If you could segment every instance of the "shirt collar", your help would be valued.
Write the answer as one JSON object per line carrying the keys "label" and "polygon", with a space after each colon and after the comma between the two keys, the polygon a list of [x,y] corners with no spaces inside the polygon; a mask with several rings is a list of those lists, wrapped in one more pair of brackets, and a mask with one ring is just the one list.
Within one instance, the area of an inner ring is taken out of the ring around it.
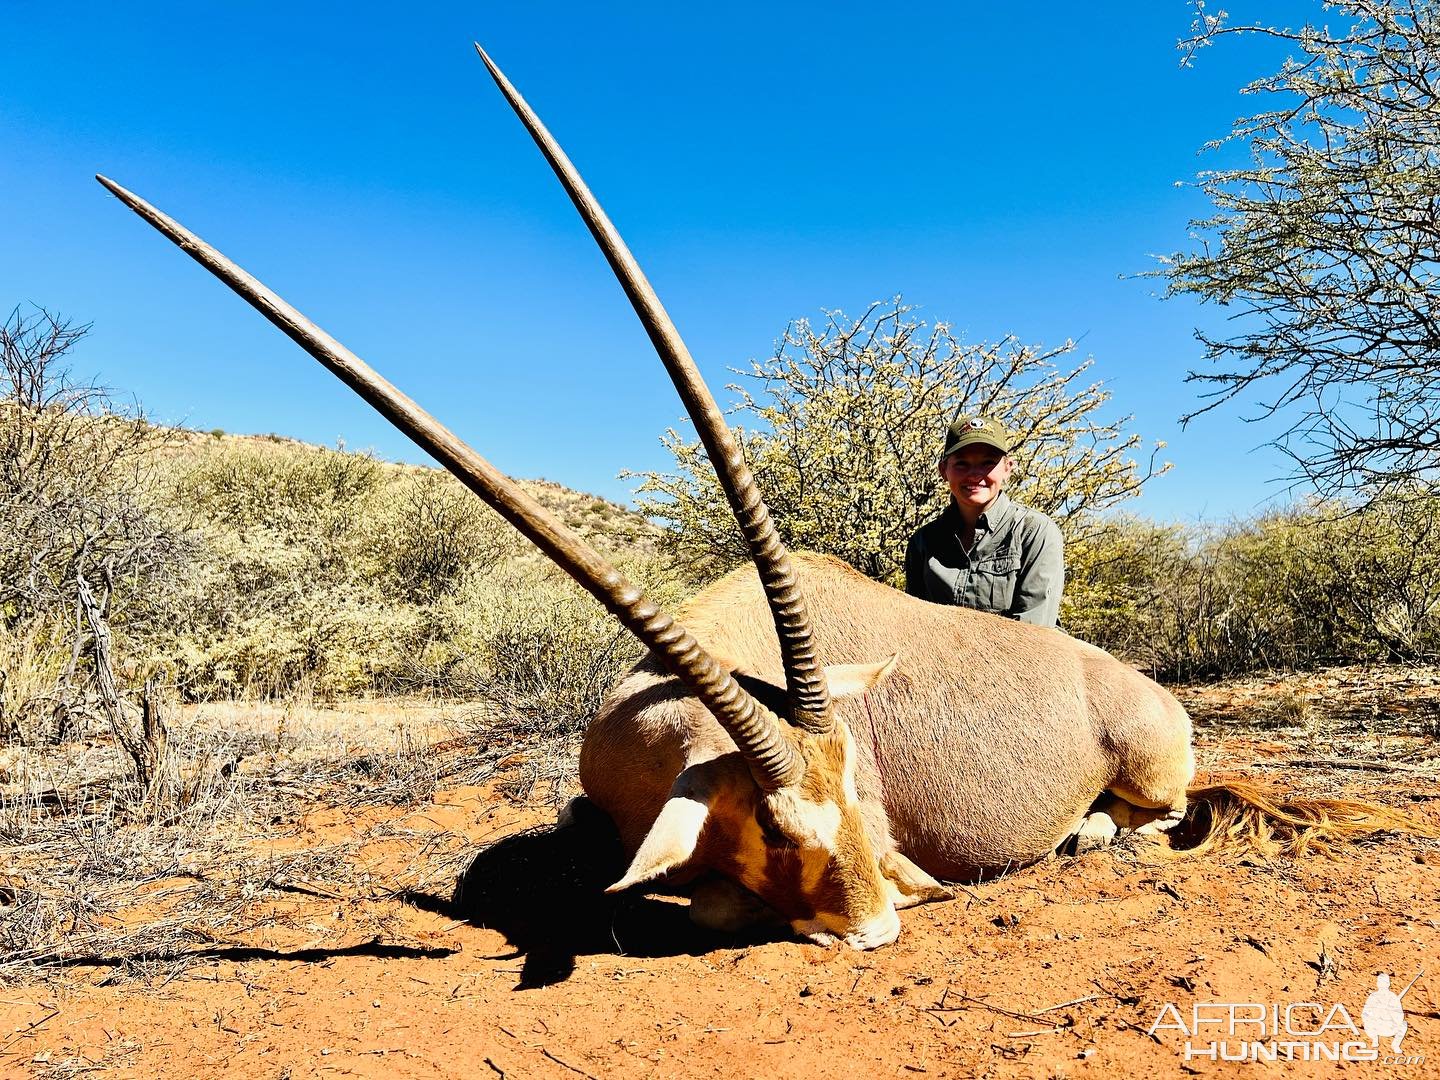
{"label": "shirt collar", "polygon": [[1006,523],[1013,514],[1013,504],[1006,492],[1002,491],[982,515],[981,513],[979,521],[983,522],[987,531],[996,531]]}
{"label": "shirt collar", "polygon": [[[977,522],[977,530],[992,533],[1002,528],[1015,513],[1014,503],[1003,490],[986,510],[980,516]],[[958,508],[952,499],[944,513],[950,520],[952,526],[958,530],[961,520]]]}

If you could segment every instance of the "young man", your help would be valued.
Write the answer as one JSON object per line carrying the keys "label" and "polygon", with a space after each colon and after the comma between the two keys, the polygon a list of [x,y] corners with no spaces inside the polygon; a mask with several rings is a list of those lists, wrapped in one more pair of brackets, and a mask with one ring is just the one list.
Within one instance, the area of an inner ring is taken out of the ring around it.
{"label": "young man", "polygon": [[952,494],[950,506],[911,536],[905,561],[907,593],[933,602],[965,606],[1052,628],[1057,622],[1064,577],[1063,539],[1056,524],[1043,514],[1015,503],[1002,491],[1013,470],[1010,436],[997,421],[981,417],[964,417],[949,425],[937,470]]}

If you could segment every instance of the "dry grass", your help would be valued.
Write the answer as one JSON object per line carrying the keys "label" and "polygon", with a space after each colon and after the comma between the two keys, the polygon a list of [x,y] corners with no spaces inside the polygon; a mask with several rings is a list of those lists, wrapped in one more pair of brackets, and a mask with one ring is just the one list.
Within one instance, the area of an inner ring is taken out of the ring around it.
{"label": "dry grass", "polygon": [[1258,675],[1172,687],[1198,726],[1234,733],[1299,727],[1323,743],[1420,739],[1434,739],[1440,735],[1440,665],[1348,665],[1311,672]]}
{"label": "dry grass", "polygon": [[1420,665],[1369,665],[1326,669],[1318,672],[1248,677],[1171,688],[1193,717],[1197,731],[1197,759],[1202,773],[1234,769],[1237,762],[1305,799],[1343,798],[1348,785],[1359,777],[1398,775],[1432,779],[1440,792],[1440,667]]}
{"label": "dry grass", "polygon": [[[444,710],[416,702],[361,703],[355,709],[317,708],[293,702],[255,707],[236,705],[191,709],[172,730],[171,746],[182,781],[182,797],[169,807],[140,802],[120,752],[105,742],[4,750],[0,804],[0,983],[83,977],[169,980],[197,962],[255,948],[255,943],[287,936],[301,900],[323,897],[358,911],[335,926],[336,938],[376,919],[373,902],[454,878],[468,848],[463,838],[442,829],[352,828],[339,843],[300,837],[297,824],[317,807],[420,806],[432,800],[443,777],[474,779],[477,771],[463,740],[436,741],[451,732]],[[380,871],[360,856],[363,845],[383,841],[391,852]],[[307,939],[321,938],[307,922],[302,929]]]}

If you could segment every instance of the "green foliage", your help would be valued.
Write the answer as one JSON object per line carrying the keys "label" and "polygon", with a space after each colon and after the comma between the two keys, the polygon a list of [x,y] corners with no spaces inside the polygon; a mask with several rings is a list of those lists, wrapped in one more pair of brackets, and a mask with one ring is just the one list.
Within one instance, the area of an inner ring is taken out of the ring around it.
{"label": "green foliage", "polygon": [[425,470],[392,485],[392,497],[387,503],[393,508],[379,530],[379,553],[384,569],[401,595],[416,601],[441,596],[455,590],[469,574],[483,573],[520,550],[520,540],[514,530],[448,474]]}
{"label": "green foliage", "polygon": [[1153,609],[1170,573],[1186,552],[1188,540],[1183,528],[1161,525],[1140,518],[1118,515],[1096,520],[1083,543],[1066,544],[1066,584],[1062,600],[1060,622],[1068,633],[1126,656],[1150,656],[1149,623],[1154,614]]}
{"label": "green foliage", "polygon": [[370,456],[256,440],[193,440],[184,453],[169,460],[162,503],[183,510],[185,524],[200,548],[188,579],[189,601],[173,618],[125,641],[131,651],[147,652],[179,682],[182,692],[192,697],[271,694],[302,684],[332,692],[359,690],[367,684],[364,666],[357,658],[395,618],[371,584],[381,571],[373,539],[373,509],[380,503],[385,469]]}
{"label": "green foliage", "polygon": [[1170,295],[1187,295],[1227,308],[1224,333],[1197,331],[1215,368],[1191,375],[1213,391],[1201,412],[1253,389],[1263,397],[1262,412],[1280,415],[1288,426],[1278,443],[1293,456],[1299,474],[1330,493],[1440,480],[1440,446],[1435,419],[1440,403],[1440,232],[1435,225],[1440,176],[1440,3],[1435,0],[1332,0],[1323,5],[1331,25],[1289,28],[1262,23],[1227,25],[1225,12],[1210,14],[1199,0],[1194,34],[1184,45],[1192,52],[1228,36],[1253,34],[1284,42],[1290,53],[1279,70],[1252,83],[1246,91],[1265,100],[1268,109],[1237,121],[1225,142],[1246,144],[1252,160],[1245,166],[1202,173],[1198,184],[1217,209],[1213,217],[1192,223],[1196,248],[1162,261]]}
{"label": "green foliage", "polygon": [[[189,602],[147,636],[127,638],[126,648],[164,670],[189,698],[268,696],[300,691],[326,697],[375,691],[487,698],[498,695],[537,728],[560,730],[589,715],[615,674],[639,655],[602,608],[520,541],[514,531],[448,475],[433,470],[383,465],[371,457],[267,438],[196,439],[168,461],[162,501],[184,511],[199,552],[188,578]],[[542,483],[536,493],[572,526],[591,532],[625,513],[607,503]],[[663,566],[642,546],[621,548],[621,562],[665,588]],[[627,536],[654,532],[630,514]]]}
{"label": "green foliage", "polygon": [[1193,679],[1263,669],[1290,669],[1370,661],[1414,661],[1440,654],[1440,498],[1377,499],[1360,511],[1327,502],[1278,512],[1224,528],[1199,531],[1157,530],[1141,522],[1117,523],[1123,572],[1123,618],[1091,620],[1082,636],[1133,657],[1169,679]]}
{"label": "green foliage", "polygon": [[[1018,434],[1017,467],[1011,486],[1017,498],[1057,519],[1071,545],[1083,545],[1098,527],[1096,514],[1132,495],[1156,472],[1154,452],[1143,455],[1139,436],[1124,432],[1129,417],[1107,422],[1098,416],[1110,396],[1102,381],[1084,381],[1091,362],[1061,366],[1074,350],[1073,342],[1047,351],[1008,338],[994,343],[964,344],[943,323],[928,328],[898,299],[873,306],[856,320],[832,311],[818,330],[802,319],[786,329],[773,356],[744,372],[756,390],[732,386],[740,398],[733,410],[747,423],[737,436],[784,539],[792,546],[834,554],[874,578],[899,583],[908,536],[949,499],[936,469],[943,429],[966,410],[1000,418]],[[676,528],[684,556],[703,564],[726,566],[746,558],[745,546],[702,447],[671,430],[663,440],[677,461],[675,473],[644,473],[642,508]]]}
{"label": "green foliage", "polygon": [[[537,733],[581,730],[597,710],[607,690],[643,655],[640,645],[598,603],[564,575],[548,566],[518,568],[496,582],[495,602],[484,610],[482,627],[488,664],[480,696],[514,715],[526,718]],[[658,602],[672,608],[680,602],[684,586],[667,564],[649,558],[623,561],[620,569]]]}
{"label": "green foliage", "polygon": [[222,523],[243,537],[255,532],[269,533],[288,541],[312,540],[342,545],[359,525],[354,512],[366,510],[382,481],[382,466],[369,455],[285,444],[275,447],[248,440],[195,447],[174,476],[174,500],[192,511],[199,524]]}
{"label": "green foliage", "polygon": [[[378,654],[382,658],[375,674],[378,688],[393,692],[438,692],[487,702],[521,724],[526,734],[537,736],[575,732],[592,716],[614,681],[641,657],[640,645],[591,597],[557,569],[539,560],[511,559],[500,564],[488,575],[469,578],[461,588],[423,607],[401,636]],[[619,559],[619,569],[662,605],[677,605],[690,588],[671,563],[643,554]]]}
{"label": "green foliage", "polygon": [[[24,377],[0,402],[0,472],[9,532],[0,532],[0,730],[29,741],[62,737],[95,706],[82,685],[86,656],[75,636],[74,573],[92,574],[108,602],[120,681],[132,688],[159,674],[188,699],[418,692],[484,701],[511,721],[518,737],[568,736],[585,722],[641,650],[600,607],[444,474],[280,439],[158,431],[140,421],[103,412],[89,387],[39,410],[23,407]],[[963,346],[942,326],[928,331],[896,303],[853,322],[834,315],[818,334],[802,323],[790,328],[775,358],[753,369],[764,396],[742,394],[740,410],[758,422],[743,440],[791,541],[838,553],[861,566],[892,577],[909,528],[934,510],[942,491],[933,464],[940,431],[960,405],[1006,416],[1023,437],[1016,495],[1067,523],[1071,577],[1062,618],[1070,630],[1174,678],[1358,660],[1427,658],[1440,648],[1440,501],[1418,489],[1353,512],[1337,504],[1317,504],[1202,533],[1099,512],[1129,494],[1153,472],[1127,457],[1137,438],[1093,418],[1106,393],[1049,354],[1015,344]],[[622,570],[661,604],[674,609],[716,566],[739,556],[738,538],[697,448],[671,436],[683,472],[646,483],[672,521],[687,527],[675,545],[643,519],[614,505],[540,481],[527,487],[555,513],[615,557]]]}

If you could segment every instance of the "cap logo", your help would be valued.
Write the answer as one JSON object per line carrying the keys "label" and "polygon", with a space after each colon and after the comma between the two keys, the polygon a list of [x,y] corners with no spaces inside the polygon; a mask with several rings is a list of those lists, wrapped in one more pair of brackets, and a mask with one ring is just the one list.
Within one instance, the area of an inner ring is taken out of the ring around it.
{"label": "cap logo", "polygon": [[978,418],[972,418],[967,423],[968,430],[982,430],[987,427],[987,423],[984,419]]}

